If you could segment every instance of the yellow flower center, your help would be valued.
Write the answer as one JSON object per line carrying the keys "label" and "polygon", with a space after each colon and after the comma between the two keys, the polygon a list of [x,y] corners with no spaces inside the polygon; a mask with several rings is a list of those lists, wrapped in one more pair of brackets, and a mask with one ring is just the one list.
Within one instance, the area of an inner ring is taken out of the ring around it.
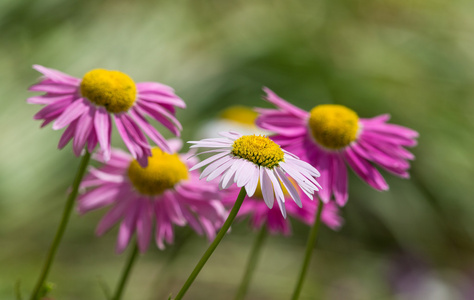
{"label": "yellow flower center", "polygon": [[233,106],[229,108],[228,108],[221,113],[221,118],[224,119],[247,125],[251,125],[255,126],[255,121],[258,116],[258,113],[247,107],[243,106]]}
{"label": "yellow flower center", "polygon": [[260,166],[263,166],[271,169],[275,166],[284,161],[284,153],[280,147],[280,146],[265,136],[247,135],[248,136],[243,136],[236,140],[234,142],[232,146],[232,154],[239,157],[246,159]]}
{"label": "yellow flower center", "polygon": [[[259,181],[256,190],[254,194],[251,198],[258,199],[263,199],[263,194],[260,183],[260,179]],[[281,181],[280,182],[284,196],[285,196],[285,198],[289,196],[289,193],[285,186],[283,185]],[[296,183],[292,178],[288,178],[292,184],[297,190],[298,188],[298,187]]]}
{"label": "yellow flower center", "polygon": [[96,105],[103,106],[111,113],[116,113],[125,112],[132,107],[136,99],[137,91],[134,81],[127,75],[118,71],[112,71],[101,69],[94,69],[85,74],[81,83],[81,94]]}
{"label": "yellow flower center", "polygon": [[177,154],[169,154],[164,152],[158,148],[154,148],[152,151],[152,156],[148,158],[148,166],[144,168],[135,160],[130,163],[128,170],[128,176],[136,190],[142,194],[152,196],[162,194],[165,190],[173,188],[179,181],[188,179],[188,170],[185,164],[182,162]]}
{"label": "yellow flower center", "polygon": [[335,150],[346,147],[347,146],[356,139],[359,126],[358,121],[359,119],[357,114],[352,110],[344,106],[327,104],[328,105],[320,105],[313,108],[310,113],[310,117],[308,123],[313,136],[317,143],[327,148]]}

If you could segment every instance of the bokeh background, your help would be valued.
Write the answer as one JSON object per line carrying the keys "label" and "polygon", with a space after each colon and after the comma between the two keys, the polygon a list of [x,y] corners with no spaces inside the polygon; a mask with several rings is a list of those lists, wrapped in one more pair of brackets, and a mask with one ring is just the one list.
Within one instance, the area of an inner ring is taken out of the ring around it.
{"label": "bokeh background", "polygon": [[[31,119],[39,107],[26,104],[27,88],[40,77],[30,66],[40,64],[80,77],[92,68],[118,69],[128,74],[137,81],[158,81],[173,86],[189,107],[177,114],[184,126],[183,140],[195,139],[199,129],[230,105],[269,106],[262,99],[261,86],[268,86],[284,98],[307,110],[321,103],[339,103],[354,108],[362,118],[390,112],[393,121],[420,131],[419,145],[415,148],[410,180],[402,180],[384,173],[391,189],[383,193],[375,191],[351,173],[349,203],[341,210],[346,223],[340,231],[322,230],[301,299],[474,299],[474,228],[473,223],[474,133],[474,2],[469,0],[438,1],[410,0],[220,1],[163,1],[1,0],[0,8],[0,299],[14,299],[14,284],[20,279],[22,293],[27,296],[36,278],[60,217],[66,194],[79,161],[68,146],[63,152],[56,149],[61,132],[39,128],[40,123]],[[100,285],[114,288],[127,256],[114,254],[116,229],[100,238],[94,237],[94,228],[103,211],[83,216],[73,215],[49,278],[56,285],[51,295],[55,299],[105,299]],[[196,236],[184,227],[177,230],[176,244],[163,251],[153,247],[139,259],[128,285],[124,299],[166,299],[170,291],[175,294],[208,244],[205,238]],[[290,237],[273,236],[268,239],[247,299],[288,299],[295,283],[309,228],[293,222],[294,235]],[[254,235],[243,221],[227,236],[187,294],[187,299],[233,299]]]}

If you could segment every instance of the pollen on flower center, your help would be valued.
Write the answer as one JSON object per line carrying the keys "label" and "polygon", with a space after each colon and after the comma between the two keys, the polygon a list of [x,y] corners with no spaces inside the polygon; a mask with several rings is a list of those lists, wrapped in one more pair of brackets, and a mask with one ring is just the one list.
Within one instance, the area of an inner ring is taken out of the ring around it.
{"label": "pollen on flower center", "polygon": [[246,159],[258,165],[266,167],[271,169],[275,166],[284,161],[284,153],[280,147],[280,146],[268,138],[264,136],[249,135],[247,136],[243,136],[236,140],[234,142],[232,146],[232,154],[239,157]]}
{"label": "pollen on flower center", "polygon": [[134,81],[127,75],[119,71],[111,71],[103,69],[94,69],[85,74],[80,85],[82,97],[85,97],[96,105],[103,106],[111,113],[116,113],[125,112],[132,107],[136,99],[137,91]]}
{"label": "pollen on flower center", "polygon": [[154,148],[152,151],[152,155],[148,160],[148,166],[144,168],[135,160],[130,163],[128,170],[128,176],[136,190],[142,194],[151,196],[162,194],[165,190],[173,188],[180,181],[188,179],[188,170],[185,164],[182,162],[177,154],[169,154],[164,152],[158,148]]}
{"label": "pollen on flower center", "polygon": [[310,113],[308,124],[311,130],[313,136],[317,143],[327,148],[336,150],[347,146],[356,139],[359,126],[358,121],[359,119],[357,114],[352,110],[344,106],[327,104],[328,105],[320,105],[313,108]]}

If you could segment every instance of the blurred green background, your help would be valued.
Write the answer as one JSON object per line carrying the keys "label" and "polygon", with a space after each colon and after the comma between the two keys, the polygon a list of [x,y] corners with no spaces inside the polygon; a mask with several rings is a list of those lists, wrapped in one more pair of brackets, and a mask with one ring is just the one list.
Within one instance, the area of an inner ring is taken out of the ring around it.
{"label": "blurred green background", "polygon": [[[137,81],[158,81],[173,86],[189,107],[177,115],[184,125],[183,140],[194,138],[197,130],[229,105],[268,106],[262,99],[261,86],[268,86],[284,98],[307,110],[318,104],[335,102],[352,107],[362,118],[390,112],[393,121],[420,131],[419,145],[412,150],[416,155],[410,180],[402,180],[384,173],[391,188],[387,193],[376,192],[351,173],[349,202],[342,212],[346,222],[340,231],[322,230],[301,299],[474,299],[474,229],[473,225],[474,131],[474,36],[473,1],[378,0],[254,1],[117,1],[1,0],[0,6],[0,299],[13,299],[13,288],[18,279],[25,297],[31,290],[59,220],[66,194],[79,161],[68,146],[63,152],[56,149],[61,132],[39,128],[40,122],[31,119],[40,106],[26,105],[27,89],[40,76],[30,66],[39,64],[80,77],[92,68],[118,69],[128,74]],[[56,285],[51,295],[55,299],[104,299],[99,282],[114,288],[127,255],[114,255],[116,229],[100,238],[94,237],[94,229],[103,211],[81,216],[73,215],[49,278]],[[153,247],[139,259],[126,291],[125,299],[166,299],[170,291],[176,293],[207,246],[206,240],[181,227],[177,232],[176,244],[163,251]],[[309,229],[293,221],[294,235],[288,238],[277,236],[268,239],[247,299],[288,299],[295,283]],[[233,299],[254,235],[243,221],[227,236],[187,294],[187,299]]]}

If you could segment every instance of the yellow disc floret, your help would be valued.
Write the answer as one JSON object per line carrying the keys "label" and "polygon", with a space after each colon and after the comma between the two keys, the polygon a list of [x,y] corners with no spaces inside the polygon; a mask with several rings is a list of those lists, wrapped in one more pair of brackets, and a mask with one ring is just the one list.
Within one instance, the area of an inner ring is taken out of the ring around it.
{"label": "yellow disc floret", "polygon": [[250,125],[255,126],[255,121],[258,117],[258,113],[254,111],[250,108],[243,106],[233,106],[228,108],[221,113],[221,118],[227,120],[235,122],[246,125]]}
{"label": "yellow disc floret", "polygon": [[271,169],[275,166],[284,161],[284,153],[280,147],[280,146],[268,138],[264,136],[249,135],[247,136],[243,136],[236,140],[234,142],[232,146],[232,154],[239,157],[246,159],[258,165],[266,167]]}
{"label": "yellow disc floret", "polygon": [[359,126],[358,119],[359,121],[358,115],[352,110],[344,106],[327,104],[328,105],[320,105],[313,108],[310,113],[310,117],[308,123],[314,138],[323,147],[335,150],[346,147],[357,138],[357,134]]}
{"label": "yellow disc floret", "polygon": [[180,181],[188,179],[188,170],[185,164],[182,162],[177,154],[169,154],[164,152],[158,148],[154,148],[152,151],[152,156],[148,158],[148,166],[144,168],[135,160],[131,162],[128,171],[128,176],[136,190],[142,194],[152,196],[162,194],[165,190],[173,188]]}
{"label": "yellow disc floret", "polygon": [[100,106],[104,106],[110,113],[116,113],[125,112],[132,107],[136,99],[137,91],[134,81],[127,75],[118,71],[112,71],[101,69],[95,69],[85,74],[81,82],[81,94],[93,103]]}

